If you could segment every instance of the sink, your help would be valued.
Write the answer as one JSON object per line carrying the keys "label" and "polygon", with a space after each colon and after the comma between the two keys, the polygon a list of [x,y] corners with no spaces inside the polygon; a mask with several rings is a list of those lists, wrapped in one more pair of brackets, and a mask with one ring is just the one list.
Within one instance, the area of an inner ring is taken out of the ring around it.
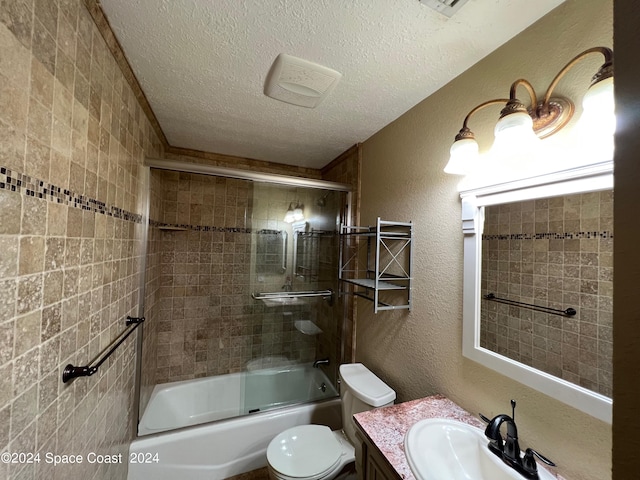
{"label": "sink", "polygon": [[[405,437],[405,451],[409,466],[415,477],[419,480],[520,480],[525,478],[488,450],[488,442],[483,430],[458,421],[446,419],[426,419],[416,423],[410,428]],[[552,480],[556,479],[548,471],[538,466],[539,480]]]}

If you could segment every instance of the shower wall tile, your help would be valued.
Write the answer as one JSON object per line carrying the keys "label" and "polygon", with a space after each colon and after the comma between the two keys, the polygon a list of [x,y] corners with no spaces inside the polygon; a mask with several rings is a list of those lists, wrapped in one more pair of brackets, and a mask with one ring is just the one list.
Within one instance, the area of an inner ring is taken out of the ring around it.
{"label": "shower wall tile", "polygon": [[[265,204],[263,213],[255,212],[253,183],[246,181],[170,172],[153,172],[162,194],[157,203],[157,213],[162,220],[154,223],[159,270],[156,306],[157,328],[156,382],[160,383],[235,372],[245,370],[251,360],[284,357],[295,361],[310,362],[318,356],[315,337],[301,334],[294,326],[294,319],[315,319],[316,313],[310,305],[282,308],[268,308],[251,298],[251,293],[256,290],[254,265],[255,247],[251,237],[266,224],[271,206]],[[279,219],[285,213],[287,199],[276,199]],[[277,278],[277,290],[284,282],[284,278]],[[169,226],[185,229],[181,231],[166,230]]]}
{"label": "shower wall tile", "polygon": [[[130,337],[96,375],[63,384],[60,377],[65,364],[84,365],[94,358],[124,327],[124,317],[138,314],[138,288],[143,236],[141,198],[147,187],[139,173],[145,155],[162,157],[164,148],[99,30],[81,1],[20,0],[0,3],[0,211],[0,421],[0,451],[65,454],[126,453],[137,416],[134,407],[134,336]],[[126,464],[97,467],[88,464],[53,467],[42,462],[38,465],[1,464],[0,478],[125,478]]]}
{"label": "shower wall tile", "polygon": [[611,310],[613,294],[612,248],[613,244],[613,192],[605,191],[485,207],[485,230],[483,235],[482,272],[482,294],[493,292],[496,296],[526,303],[562,309],[573,307],[579,313],[574,317],[562,317],[484,300],[482,307],[481,345],[494,351],[607,396],[611,396]]}

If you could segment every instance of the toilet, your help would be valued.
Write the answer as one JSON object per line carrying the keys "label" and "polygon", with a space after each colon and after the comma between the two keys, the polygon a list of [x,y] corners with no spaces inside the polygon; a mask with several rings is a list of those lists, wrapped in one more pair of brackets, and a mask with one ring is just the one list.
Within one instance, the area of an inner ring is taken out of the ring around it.
{"label": "toilet", "polygon": [[277,435],[267,446],[267,458],[270,477],[274,480],[333,480],[343,469],[348,464],[355,461],[355,449],[358,444],[355,435],[354,414],[375,408],[392,405],[397,394],[387,385],[361,363],[342,364],[339,369],[341,381],[341,394],[343,430],[331,431],[329,427],[321,425],[303,425],[290,428]]}

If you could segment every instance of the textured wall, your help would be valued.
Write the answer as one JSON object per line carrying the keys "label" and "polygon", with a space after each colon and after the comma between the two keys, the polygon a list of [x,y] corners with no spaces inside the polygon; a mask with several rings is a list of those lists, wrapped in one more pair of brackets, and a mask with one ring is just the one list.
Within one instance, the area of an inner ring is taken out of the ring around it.
{"label": "textured wall", "polygon": [[[438,392],[445,394],[471,412],[481,412],[489,416],[508,411],[510,398],[518,399],[518,422],[522,447],[531,446],[549,454],[560,466],[557,470],[572,479],[601,480],[610,476],[611,426],[462,357],[462,238],[460,200],[456,187],[459,179],[442,173],[450,146],[468,110],[488,99],[505,97],[513,80],[527,77],[541,94],[557,72],[576,54],[592,46],[612,44],[612,2],[607,0],[568,1],[372,137],[363,144],[361,224],[373,224],[376,216],[396,220],[412,220],[416,223],[414,305],[412,313],[371,314],[371,305],[359,299],[357,359],[364,362],[397,390],[400,401]],[[594,56],[568,75],[558,86],[558,92],[579,100],[585,92],[591,75],[602,62]],[[490,147],[492,130],[499,112],[488,108],[472,118],[469,126],[476,133],[482,149]]]}
{"label": "textured wall", "polygon": [[125,461],[118,465],[53,466],[43,461],[39,464],[0,464],[0,478],[125,478],[126,454],[136,414],[134,403],[134,358],[135,335],[129,338],[95,376],[63,384],[60,377],[65,364],[84,365],[97,356],[124,327],[125,316],[138,314],[139,276],[143,217],[139,199],[146,188],[140,169],[144,155],[162,156],[160,142],[87,10],[80,1],[13,1],[0,3],[0,287],[0,451],[70,454],[123,453]]}

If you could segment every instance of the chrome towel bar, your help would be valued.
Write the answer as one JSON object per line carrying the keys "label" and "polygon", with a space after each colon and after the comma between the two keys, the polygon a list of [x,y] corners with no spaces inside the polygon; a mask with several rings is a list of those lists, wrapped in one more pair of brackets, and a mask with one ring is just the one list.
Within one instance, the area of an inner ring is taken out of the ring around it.
{"label": "chrome towel bar", "polygon": [[329,297],[333,296],[333,290],[327,289],[328,290],[308,291],[294,291],[272,292],[260,292],[251,294],[252,298],[258,300],[281,299],[291,298],[314,297]]}

